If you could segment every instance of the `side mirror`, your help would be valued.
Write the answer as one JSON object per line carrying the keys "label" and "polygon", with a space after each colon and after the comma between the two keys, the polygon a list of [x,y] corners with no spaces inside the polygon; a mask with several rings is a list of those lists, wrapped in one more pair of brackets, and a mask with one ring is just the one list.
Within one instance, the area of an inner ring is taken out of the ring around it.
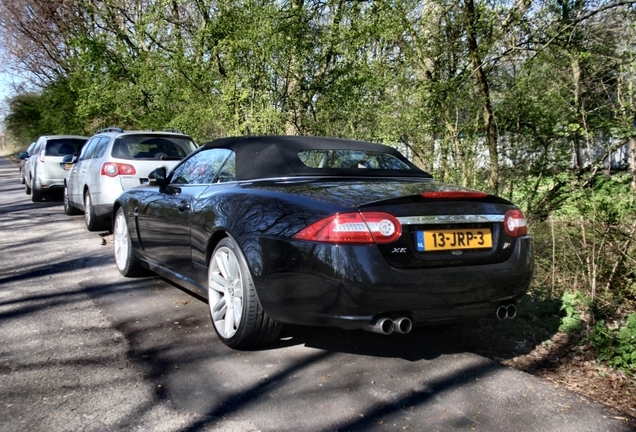
{"label": "side mirror", "polygon": [[17,157],[17,159],[22,160],[24,160],[28,158],[29,156],[28,152],[24,151],[22,153],[21,151]]}
{"label": "side mirror", "polygon": [[69,154],[64,156],[63,156],[62,160],[60,163],[60,165],[63,169],[68,171],[68,170],[72,169],[73,164],[76,162],[76,158],[73,154]]}
{"label": "side mirror", "polygon": [[167,177],[167,169],[165,166],[161,166],[150,172],[148,176],[148,184],[150,185],[162,187],[169,184]]}

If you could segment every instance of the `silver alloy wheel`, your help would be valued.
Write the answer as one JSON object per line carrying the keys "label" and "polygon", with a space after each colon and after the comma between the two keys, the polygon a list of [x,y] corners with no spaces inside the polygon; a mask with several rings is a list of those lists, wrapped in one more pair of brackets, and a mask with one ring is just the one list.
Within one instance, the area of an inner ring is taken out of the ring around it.
{"label": "silver alloy wheel", "polygon": [[236,333],[241,322],[243,311],[244,281],[242,276],[238,258],[232,250],[225,246],[216,250],[211,260],[208,281],[208,297],[212,320],[218,333],[224,338],[229,339]]}
{"label": "silver alloy wheel", "polygon": [[63,195],[64,203],[64,208],[66,213],[68,213],[71,211],[71,207],[68,194],[68,190],[66,185],[64,185]]}
{"label": "silver alloy wheel", "polygon": [[121,271],[126,268],[130,252],[131,254],[130,248],[129,233],[124,213],[122,212],[118,212],[115,219],[113,230],[113,239],[115,260],[118,268]]}

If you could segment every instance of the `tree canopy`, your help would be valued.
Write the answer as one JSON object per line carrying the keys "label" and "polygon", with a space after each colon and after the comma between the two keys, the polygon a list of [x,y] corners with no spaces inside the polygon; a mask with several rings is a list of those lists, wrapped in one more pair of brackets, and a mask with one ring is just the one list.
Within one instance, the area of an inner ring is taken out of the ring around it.
{"label": "tree canopy", "polygon": [[128,128],[181,128],[200,141],[228,135],[257,134],[308,134],[361,138],[399,146],[439,179],[514,195],[515,181],[544,173],[586,169],[634,137],[634,1],[549,0],[542,2],[518,1],[312,0],[267,1],[255,0],[0,0],[1,32],[12,64],[42,90],[38,97],[20,93],[12,102],[6,128],[29,142],[34,134],[58,131],[89,133],[100,127],[116,125]]}

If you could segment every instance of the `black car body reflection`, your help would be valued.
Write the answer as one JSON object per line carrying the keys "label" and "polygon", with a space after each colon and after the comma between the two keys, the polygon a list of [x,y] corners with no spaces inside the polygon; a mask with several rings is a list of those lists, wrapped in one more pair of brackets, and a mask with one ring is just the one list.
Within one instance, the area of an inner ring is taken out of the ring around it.
{"label": "black car body reflection", "polygon": [[126,276],[140,275],[148,268],[209,299],[212,320],[219,338],[229,346],[241,348],[273,342],[284,323],[366,329],[380,333],[409,332],[412,326],[470,318],[496,313],[501,318],[514,317],[517,302],[530,285],[533,271],[532,245],[523,213],[507,200],[465,188],[437,182],[392,148],[376,144],[331,138],[265,136],[227,138],[209,142],[181,162],[170,174],[159,168],[151,184],[127,190],[118,198],[113,209],[115,256],[119,271]]}

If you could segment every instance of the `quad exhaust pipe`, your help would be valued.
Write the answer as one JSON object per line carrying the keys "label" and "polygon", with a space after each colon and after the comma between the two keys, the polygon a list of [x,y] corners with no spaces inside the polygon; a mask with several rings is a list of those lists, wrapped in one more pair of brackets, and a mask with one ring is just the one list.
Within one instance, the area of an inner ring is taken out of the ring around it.
{"label": "quad exhaust pipe", "polygon": [[517,313],[517,309],[515,305],[514,304],[511,304],[507,305],[502,305],[498,307],[496,311],[496,315],[499,320],[511,319],[515,318]]}
{"label": "quad exhaust pipe", "polygon": [[412,329],[412,322],[409,318],[405,317],[400,317],[393,321],[393,325],[394,329],[397,333],[404,334],[408,334]]}
{"label": "quad exhaust pipe", "polygon": [[[395,332],[401,334],[407,334],[412,330],[413,326],[411,319],[407,317],[399,317],[394,320],[390,318],[383,317],[378,319],[375,321],[364,326],[365,330],[380,334],[389,335]],[[499,320],[512,319],[516,317],[517,313],[516,305],[512,304],[498,306],[496,312],[496,316]]]}
{"label": "quad exhaust pipe", "polygon": [[394,332],[402,334],[406,334],[410,332],[413,326],[412,322],[409,318],[405,317],[401,317],[394,320],[387,318],[381,318],[372,323],[368,324],[364,327],[365,330],[381,334],[388,335]]}

